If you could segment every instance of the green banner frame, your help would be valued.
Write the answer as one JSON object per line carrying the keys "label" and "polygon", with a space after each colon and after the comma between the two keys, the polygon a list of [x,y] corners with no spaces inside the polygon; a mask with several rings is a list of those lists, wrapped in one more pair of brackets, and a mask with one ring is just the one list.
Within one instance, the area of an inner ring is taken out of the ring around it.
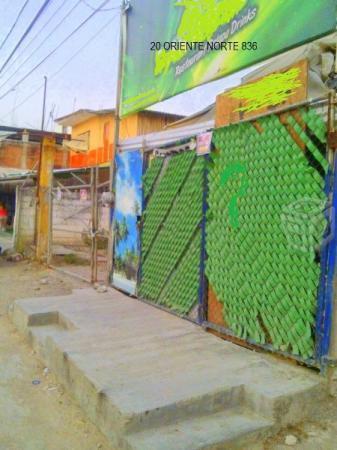
{"label": "green banner frame", "polygon": [[198,86],[226,76],[285,51],[333,32],[336,28],[337,0],[312,0],[308,1],[288,0],[133,0],[128,11],[125,50],[123,61],[121,115],[123,116],[145,109],[151,105]]}

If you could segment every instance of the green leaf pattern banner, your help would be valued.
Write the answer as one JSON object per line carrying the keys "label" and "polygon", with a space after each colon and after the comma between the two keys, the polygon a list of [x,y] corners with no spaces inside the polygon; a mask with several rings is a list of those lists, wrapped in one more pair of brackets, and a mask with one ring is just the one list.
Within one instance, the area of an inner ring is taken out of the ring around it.
{"label": "green leaf pattern banner", "polygon": [[[123,116],[146,108],[151,105],[205,83],[218,79],[292,48],[332,32],[336,29],[336,0],[180,0],[132,0],[127,19],[127,39],[123,67],[122,103],[121,112]],[[216,42],[238,42],[238,49],[211,50],[207,44]],[[200,42],[205,44],[203,49],[172,48],[168,45],[164,47],[165,43],[189,43]],[[151,43],[159,43],[156,49],[151,51]]]}

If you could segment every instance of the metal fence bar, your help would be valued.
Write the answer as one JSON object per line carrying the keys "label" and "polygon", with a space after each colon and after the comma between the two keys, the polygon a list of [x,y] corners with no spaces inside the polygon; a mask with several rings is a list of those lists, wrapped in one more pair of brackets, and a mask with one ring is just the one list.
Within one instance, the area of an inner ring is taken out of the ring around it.
{"label": "metal fence bar", "polygon": [[[329,180],[333,177],[332,186],[332,196],[331,211],[334,216],[331,221],[330,226],[326,234],[326,238],[332,236],[327,246],[325,245],[322,252],[322,272],[320,290],[318,300],[317,327],[317,332],[316,337],[317,341],[316,352],[316,358],[320,363],[324,372],[329,364],[329,359],[332,331],[333,304],[334,298],[334,290],[333,286],[336,269],[337,226],[337,223],[335,215],[337,210],[337,158],[335,158],[334,166],[334,170],[329,173]],[[329,189],[330,182],[326,181]]]}
{"label": "metal fence bar", "polygon": [[[327,158],[330,164],[329,170],[326,179],[325,190],[328,200],[328,207],[325,213],[328,222],[328,226],[323,237],[323,242],[321,250],[321,278],[317,301],[316,336],[316,342],[315,355],[317,360],[321,366],[321,370],[325,372],[328,364],[332,327],[333,301],[333,283],[336,261],[336,247],[337,243],[336,228],[337,187],[337,181],[336,177],[337,169],[337,161],[333,152],[329,147],[329,140],[328,138],[327,151]],[[330,95],[329,102],[327,132],[334,131],[335,111],[334,96]],[[326,239],[330,239],[327,244]]]}
{"label": "metal fence bar", "polygon": [[[196,237],[200,236],[200,242],[203,238],[203,244],[198,245],[198,254],[195,268],[197,272],[198,284],[194,298],[195,301],[192,309],[187,313],[180,313],[175,311],[173,307],[167,307],[153,300],[148,300],[144,294],[139,294],[139,300],[143,301],[163,310],[171,312],[173,314],[195,323],[201,324],[204,319],[204,315],[207,297],[207,289],[204,287],[200,288],[200,283],[206,284],[205,273],[205,263],[206,251],[205,246],[207,198],[207,174],[206,161],[207,157],[199,156],[195,156],[192,161],[188,166],[184,179],[175,195],[159,228],[161,231],[163,225],[172,212],[176,201],[180,194],[183,190],[193,170],[194,166],[201,158],[203,161],[203,170],[200,174],[198,188],[201,194],[199,203],[200,209],[198,208],[200,216],[198,221],[188,241],[181,250],[180,255],[173,268],[166,274],[163,282],[158,288],[159,292],[156,295],[156,299],[160,299],[165,290],[169,286],[176,274],[177,269],[188,255],[189,250]],[[138,275],[138,285],[140,286],[143,274],[143,266],[144,258],[141,259]],[[143,192],[143,214],[145,210],[151,196],[145,197]],[[165,170],[165,162],[157,176],[154,185],[161,175]],[[165,157],[166,160],[171,157],[176,157],[168,153]],[[146,254],[147,257],[151,252],[153,240],[151,246]],[[144,165],[143,170],[145,173],[146,163],[146,158],[144,158]],[[140,239],[142,244],[142,239],[143,225],[141,229]],[[193,313],[193,318],[187,315]],[[154,240],[156,240],[159,234],[157,234]]]}
{"label": "metal fence bar", "polygon": [[[331,364],[331,358],[333,359],[333,363],[337,364],[337,347],[334,355],[329,352],[329,347],[333,332],[332,327],[334,322],[337,322],[337,311],[333,322],[333,307],[334,293],[333,284],[336,271],[337,233],[337,222],[335,219],[337,208],[337,177],[335,176],[337,172],[337,162],[331,159],[331,151],[329,157],[330,165],[330,169],[325,181],[325,192],[327,197],[329,197],[328,205],[333,207],[328,209],[327,213],[331,213],[332,217],[327,217],[330,228],[328,227],[324,236],[321,251],[321,275],[318,294],[316,298],[317,306],[316,327],[313,323],[316,331],[316,345],[314,354],[311,358],[297,356],[289,351],[282,351],[275,348],[270,344],[259,344],[251,338],[245,339],[240,338],[229,329],[226,324],[221,325],[214,322],[210,322],[208,318],[203,322],[203,326],[216,331],[226,337],[230,337],[242,342],[242,346],[246,343],[255,347],[296,360],[309,366],[319,368],[324,371],[324,366]],[[326,104],[327,98],[318,102],[301,104],[301,106],[311,106],[311,108]],[[288,111],[297,109],[299,104],[287,109]],[[278,112],[265,114],[279,116],[281,112],[277,111]],[[250,118],[247,122],[254,120]]]}
{"label": "metal fence bar", "polygon": [[91,242],[91,282],[93,283],[97,282],[97,276],[98,272],[97,265],[97,243],[98,221],[98,198],[97,194],[98,176],[98,168],[96,167],[91,170],[91,197],[92,207],[91,212],[92,216],[91,221],[92,221]]}
{"label": "metal fence bar", "polygon": [[[77,190],[86,188],[90,188],[90,184],[74,185],[69,186],[65,186],[62,184],[57,180],[56,181],[56,182],[62,190],[65,190],[71,193],[70,191],[73,190]],[[54,189],[55,191],[55,188]]]}
{"label": "metal fence bar", "polygon": [[247,344],[252,347],[255,347],[267,351],[276,355],[282,356],[288,359],[292,359],[299,362],[311,367],[318,369],[320,364],[314,359],[305,359],[290,353],[277,350],[270,344],[262,344],[256,343],[253,339],[249,338],[245,339],[238,338],[232,331],[227,328],[218,325],[207,321],[206,321],[201,325],[206,329],[210,329],[215,331],[225,337],[229,337],[235,339],[235,343],[242,342],[242,345]]}
{"label": "metal fence bar", "polygon": [[[198,317],[198,323],[201,324],[207,319],[207,287],[208,283],[205,274],[205,264],[207,255],[206,252],[206,215],[208,208],[207,195],[208,197],[208,164],[205,165],[204,173],[202,189],[203,189],[202,212],[203,219],[201,225],[201,231],[202,235],[201,242],[200,267],[200,275],[199,294]],[[209,154],[204,157],[208,163],[209,161]]]}
{"label": "metal fence bar", "polygon": [[[139,254],[138,252],[139,258],[137,273],[136,290],[135,294],[138,298],[138,293],[140,285],[142,274],[142,244],[143,222],[143,214],[146,208],[147,203],[145,198],[144,191],[144,182],[142,182],[142,194],[141,215],[141,219],[138,225],[138,239],[139,247],[138,245]],[[143,151],[142,166],[142,176],[143,178],[149,166],[149,159],[145,153],[145,149],[143,146],[142,153]]]}
{"label": "metal fence bar", "polygon": [[[195,157],[194,159],[191,160],[191,163],[187,172],[186,171],[186,175],[182,181],[170,204],[167,208],[167,209],[166,213],[157,229],[157,231],[148,247],[147,251],[144,255],[144,263],[148,256],[151,252],[151,250],[158,237],[159,233],[162,228],[163,225],[167,219],[176,201],[176,200],[184,187],[189,177],[191,171],[196,161]],[[166,169],[161,169],[164,170]]]}

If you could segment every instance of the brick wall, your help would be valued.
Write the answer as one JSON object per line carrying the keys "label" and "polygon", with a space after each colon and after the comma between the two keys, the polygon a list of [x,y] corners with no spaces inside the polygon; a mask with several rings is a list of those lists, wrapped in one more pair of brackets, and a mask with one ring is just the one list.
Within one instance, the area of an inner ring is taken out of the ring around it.
{"label": "brick wall", "polygon": [[[0,167],[5,167],[22,169],[27,170],[37,169],[40,153],[40,144],[30,142],[28,143],[5,140],[0,142]],[[55,163],[55,168],[68,168],[69,164],[69,152],[58,149],[56,150]]]}

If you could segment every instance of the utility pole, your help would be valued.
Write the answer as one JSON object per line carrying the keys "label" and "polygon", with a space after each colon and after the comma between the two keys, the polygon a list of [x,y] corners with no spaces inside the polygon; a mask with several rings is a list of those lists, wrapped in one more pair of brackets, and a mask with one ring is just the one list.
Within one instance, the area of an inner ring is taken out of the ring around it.
{"label": "utility pole", "polygon": [[39,262],[45,263],[49,263],[51,255],[51,246],[52,206],[52,192],[53,174],[56,146],[55,137],[43,137],[41,144],[41,155],[38,179],[38,203],[36,221],[36,234],[37,238],[36,251],[36,257]]}
{"label": "utility pole", "polygon": [[42,117],[41,129],[43,132],[44,128],[45,117],[46,101],[47,83],[47,76],[44,76],[44,91],[43,100]]}

